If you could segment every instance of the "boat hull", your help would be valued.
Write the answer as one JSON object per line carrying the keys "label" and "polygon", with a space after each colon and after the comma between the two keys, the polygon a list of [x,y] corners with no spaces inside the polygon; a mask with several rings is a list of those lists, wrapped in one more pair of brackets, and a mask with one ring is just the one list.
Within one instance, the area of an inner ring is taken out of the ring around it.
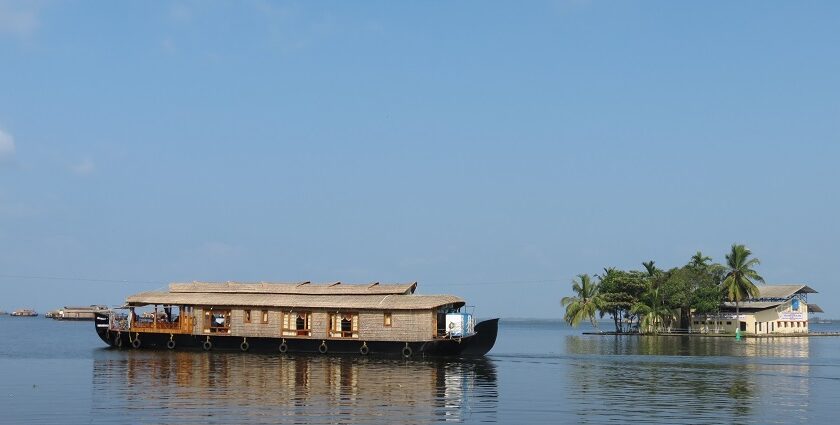
{"label": "boat hull", "polygon": [[418,356],[436,356],[445,357],[452,356],[473,357],[482,356],[491,350],[495,342],[498,328],[498,319],[487,320],[475,325],[476,334],[463,338],[439,339],[424,341],[366,341],[358,339],[275,338],[271,337],[249,337],[225,335],[203,335],[138,332],[120,332],[109,329],[109,315],[96,313],[95,323],[97,334],[108,346],[124,349],[142,349],[244,352],[275,353],[298,353],[391,356],[413,357]]}

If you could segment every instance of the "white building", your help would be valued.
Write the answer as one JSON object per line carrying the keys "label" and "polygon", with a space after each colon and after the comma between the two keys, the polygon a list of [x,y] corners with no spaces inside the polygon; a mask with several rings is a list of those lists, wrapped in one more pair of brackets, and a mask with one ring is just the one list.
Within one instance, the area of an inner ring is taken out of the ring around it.
{"label": "white building", "polygon": [[[820,313],[824,311],[815,304],[808,304],[808,294],[818,292],[805,285],[758,285],[759,295],[754,298],[739,302],[741,333],[758,335],[764,334],[808,333],[809,313]],[[735,333],[738,322],[736,318],[736,307],[734,302],[726,302],[721,306],[720,313],[707,315],[699,314],[692,315],[691,332],[714,332]]]}

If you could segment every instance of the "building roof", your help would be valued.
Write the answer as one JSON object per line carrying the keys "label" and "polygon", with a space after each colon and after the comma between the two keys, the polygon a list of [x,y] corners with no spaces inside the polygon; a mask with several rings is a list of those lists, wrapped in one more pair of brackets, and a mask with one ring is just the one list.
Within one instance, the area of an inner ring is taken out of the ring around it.
{"label": "building roof", "polygon": [[[774,302],[750,301],[743,301],[738,303],[739,310],[761,310],[775,307],[783,303],[782,301]],[[723,302],[723,308],[728,309],[735,310],[736,306],[734,302]]]}
{"label": "building roof", "polygon": [[464,306],[464,299],[450,295],[413,295],[417,283],[384,285],[375,284],[352,285],[339,283],[315,285],[307,283],[289,284],[197,283],[187,284],[175,283],[170,286],[170,291],[145,292],[129,296],[125,303],[130,306],[139,306],[153,304],[211,306],[274,307],[296,309],[306,308],[321,309],[396,310],[419,310],[432,309],[447,305]]}
{"label": "building roof", "polygon": [[294,283],[269,283],[265,282],[253,283],[225,282],[207,282],[173,283],[169,285],[169,292],[174,293],[240,293],[275,294],[344,295],[354,294],[361,295],[404,295],[411,294],[416,290],[417,282],[398,284],[381,284],[377,282],[362,284],[345,284],[341,282],[336,282],[321,284],[314,284],[307,281]]}
{"label": "building roof", "polygon": [[818,293],[815,290],[804,284],[786,284],[782,285],[757,285],[760,294],[755,299],[787,299],[798,293]]}
{"label": "building roof", "polygon": [[819,307],[818,305],[814,304],[807,304],[808,310],[811,313],[824,313],[824,310]]}

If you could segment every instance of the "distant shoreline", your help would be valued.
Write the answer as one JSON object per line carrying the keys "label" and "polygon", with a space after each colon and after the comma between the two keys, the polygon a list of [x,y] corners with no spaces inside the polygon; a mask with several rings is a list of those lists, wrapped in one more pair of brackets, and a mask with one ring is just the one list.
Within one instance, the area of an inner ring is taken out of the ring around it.
{"label": "distant shoreline", "polygon": [[[656,337],[689,337],[712,338],[734,338],[736,334],[693,333],[670,333],[648,334],[633,333],[627,332],[622,333],[612,332],[594,332],[588,331],[581,334],[585,335],[608,336],[633,336]],[[762,334],[758,335],[750,334],[742,334],[741,338],[765,339],[780,338],[800,338],[813,337],[840,336],[840,332],[810,332],[808,333],[772,334]]]}

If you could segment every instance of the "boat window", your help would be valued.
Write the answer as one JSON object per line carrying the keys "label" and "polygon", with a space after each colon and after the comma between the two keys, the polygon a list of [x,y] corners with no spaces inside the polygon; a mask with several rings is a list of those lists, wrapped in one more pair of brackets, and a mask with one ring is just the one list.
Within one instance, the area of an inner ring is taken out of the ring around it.
{"label": "boat window", "polygon": [[262,324],[267,324],[269,323],[269,319],[268,312],[267,310],[262,310]]}
{"label": "boat window", "polygon": [[251,323],[251,310],[244,310],[244,323]]}
{"label": "boat window", "polygon": [[204,329],[205,333],[230,333],[230,310],[205,310]]}
{"label": "boat window", "polygon": [[358,313],[330,313],[330,337],[341,338],[358,338]]}
{"label": "boat window", "polygon": [[388,312],[384,313],[384,326],[387,327],[391,327],[392,325],[392,313]]}
{"label": "boat window", "polygon": [[283,312],[282,329],[282,336],[311,336],[311,312]]}

